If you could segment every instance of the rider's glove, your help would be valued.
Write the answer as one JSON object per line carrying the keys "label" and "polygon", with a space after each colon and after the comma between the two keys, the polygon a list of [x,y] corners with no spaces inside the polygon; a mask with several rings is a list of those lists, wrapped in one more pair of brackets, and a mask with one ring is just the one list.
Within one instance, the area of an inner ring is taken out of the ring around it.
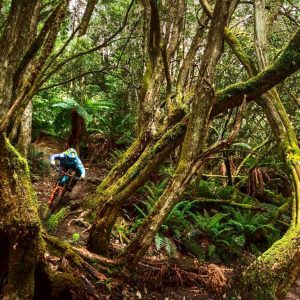
{"label": "rider's glove", "polygon": [[85,176],[86,175],[82,174],[81,173],[80,180],[84,180]]}
{"label": "rider's glove", "polygon": [[53,169],[55,166],[55,161],[53,160],[50,161],[50,165]]}

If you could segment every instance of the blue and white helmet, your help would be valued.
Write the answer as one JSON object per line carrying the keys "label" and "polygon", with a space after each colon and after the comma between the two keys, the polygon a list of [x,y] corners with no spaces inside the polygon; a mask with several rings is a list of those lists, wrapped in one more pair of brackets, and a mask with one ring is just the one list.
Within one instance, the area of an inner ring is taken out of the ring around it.
{"label": "blue and white helmet", "polygon": [[76,150],[74,148],[70,148],[68,149],[64,152],[68,158],[74,159],[78,156]]}

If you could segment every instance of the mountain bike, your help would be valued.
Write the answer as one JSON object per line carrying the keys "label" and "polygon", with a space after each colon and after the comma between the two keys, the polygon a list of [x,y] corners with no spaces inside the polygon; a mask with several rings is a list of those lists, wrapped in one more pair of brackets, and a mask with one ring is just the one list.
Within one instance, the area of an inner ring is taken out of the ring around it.
{"label": "mountain bike", "polygon": [[62,200],[63,199],[66,192],[71,192],[74,185],[74,180],[78,181],[81,178],[76,176],[72,175],[72,170],[65,171],[59,168],[56,168],[56,171],[61,175],[58,179],[54,188],[51,194],[48,202],[48,206],[44,214],[44,218],[48,217],[55,212],[59,204]]}

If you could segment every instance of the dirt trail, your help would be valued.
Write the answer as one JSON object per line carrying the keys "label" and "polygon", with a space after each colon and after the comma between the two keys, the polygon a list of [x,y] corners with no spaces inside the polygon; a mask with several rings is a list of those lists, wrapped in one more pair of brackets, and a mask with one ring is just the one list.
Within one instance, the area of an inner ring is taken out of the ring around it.
{"label": "dirt trail", "polygon": [[[84,219],[89,216],[85,214],[86,208],[86,202],[95,192],[97,185],[87,180],[83,181],[79,181],[71,192],[66,193],[63,200],[59,206],[58,211],[62,208],[70,207],[65,212],[64,216],[61,216],[58,224],[51,224],[51,233],[61,237],[62,239],[72,241],[74,240],[74,234],[76,234],[76,243],[79,244],[84,245],[88,234],[87,229],[89,225]],[[49,198],[58,178],[57,171],[51,170],[50,174],[42,177],[33,183],[40,203],[40,214],[42,215],[46,208]],[[66,148],[66,140],[56,138],[48,135],[43,135],[32,145],[35,149],[44,152],[43,159],[48,160],[50,155],[63,152]],[[96,166],[86,166],[83,160],[86,170],[86,178],[93,177],[102,178],[106,171]],[[46,227],[50,225],[46,223]]]}

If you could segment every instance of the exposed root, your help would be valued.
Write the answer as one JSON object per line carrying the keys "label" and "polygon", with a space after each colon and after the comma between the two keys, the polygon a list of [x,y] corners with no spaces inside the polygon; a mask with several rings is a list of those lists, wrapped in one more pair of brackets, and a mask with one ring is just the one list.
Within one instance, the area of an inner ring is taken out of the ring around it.
{"label": "exposed root", "polygon": [[[188,260],[160,261],[148,259],[144,259],[139,263],[138,274],[134,275],[138,280],[142,280],[142,284],[149,284],[150,281],[155,285],[160,286],[175,285],[179,287],[190,287],[194,286],[203,287],[209,289],[218,294],[221,295],[229,285],[229,281],[226,274],[231,273],[233,269],[221,268],[217,265],[211,264],[209,265],[201,264],[196,260]],[[143,275],[140,274],[141,271]]]}
{"label": "exposed root", "polygon": [[68,222],[68,226],[70,226],[74,223],[81,225],[86,228],[88,228],[90,226],[89,222],[85,221],[85,218],[89,215],[90,215],[92,211],[91,209],[83,211],[82,208],[81,210],[77,210],[77,212],[80,212],[79,216],[73,219],[72,219]]}
{"label": "exposed root", "polygon": [[[60,266],[69,267],[67,268],[70,272],[70,267],[67,266],[71,264],[80,270],[84,270],[88,272],[88,274],[92,275],[93,279],[101,282],[107,279],[105,275],[98,270],[87,262],[87,261],[83,259],[82,255],[79,255],[79,251],[75,251],[69,244],[61,242],[57,238],[52,236],[44,235],[44,239],[49,243],[51,243],[52,247],[60,252],[62,258],[57,258],[59,257],[52,256],[48,253],[45,254],[45,259],[51,262],[56,264],[60,261]],[[98,268],[102,270],[105,268]]]}
{"label": "exposed root", "polygon": [[75,215],[82,212],[84,210],[82,209],[77,209],[77,210],[69,212],[64,218],[65,219],[66,219],[72,215]]}
{"label": "exposed root", "polygon": [[92,224],[90,224],[86,229],[81,232],[81,234],[85,234],[83,233],[89,232],[92,227]]}
{"label": "exposed root", "polygon": [[97,262],[100,264],[107,266],[116,266],[118,265],[118,261],[113,259],[106,258],[96,254],[88,251],[86,248],[72,247],[72,249],[76,252],[83,258],[89,261],[94,263]]}

